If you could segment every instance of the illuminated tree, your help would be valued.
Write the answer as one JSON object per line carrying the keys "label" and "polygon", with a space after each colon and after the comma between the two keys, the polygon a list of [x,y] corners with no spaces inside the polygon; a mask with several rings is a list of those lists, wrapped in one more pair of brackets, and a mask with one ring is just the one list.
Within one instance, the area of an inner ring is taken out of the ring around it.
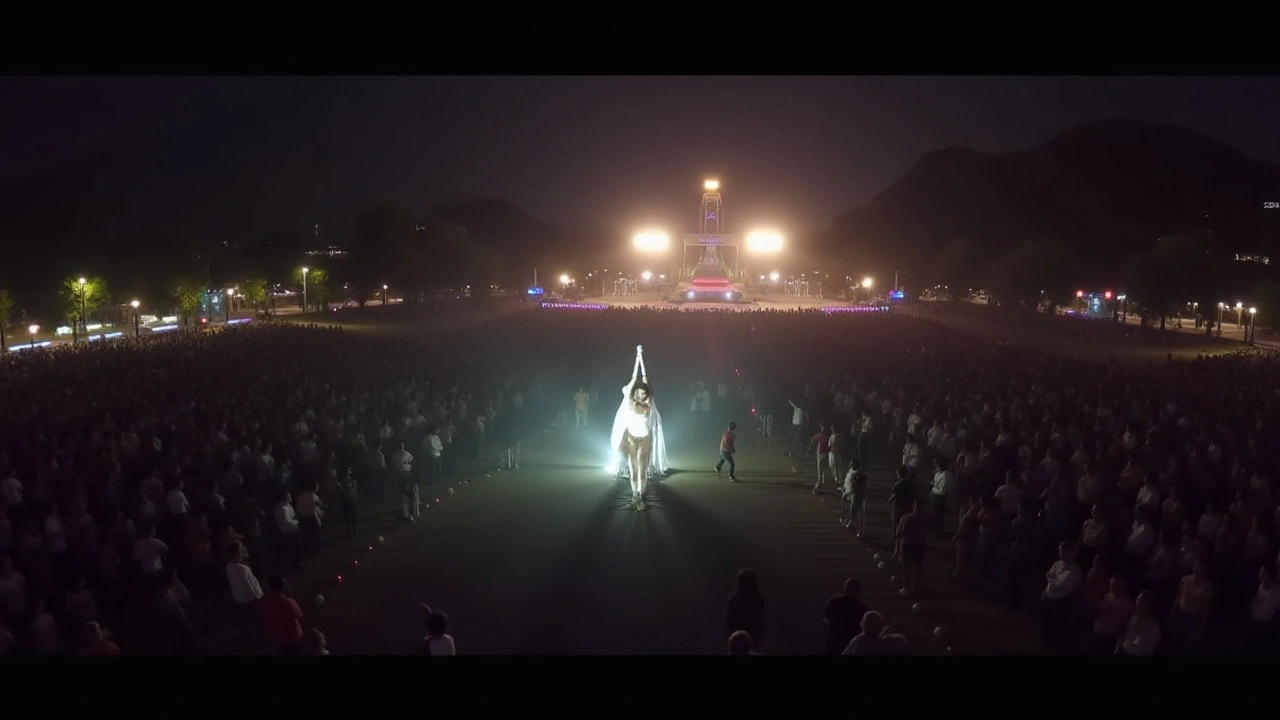
{"label": "illuminated tree", "polygon": [[[329,275],[326,269],[322,268],[309,266],[305,277],[306,303],[313,307],[322,307],[327,301],[329,297]],[[297,268],[293,275],[293,284],[301,294],[304,281],[302,268]]]}
{"label": "illuminated tree", "polygon": [[189,327],[191,319],[198,311],[206,286],[203,282],[190,278],[184,278],[175,282],[170,291],[170,296],[175,303],[176,309],[182,324]]}
{"label": "illuminated tree", "polygon": [[65,317],[75,325],[83,319],[87,322],[87,317],[100,307],[110,301],[109,289],[105,280],[99,277],[83,277],[85,282],[81,283],[82,276],[75,276],[65,279],[62,290],[61,297]]}
{"label": "illuminated tree", "polygon": [[264,304],[267,298],[267,287],[266,280],[261,277],[252,277],[242,282],[240,286],[240,291],[251,305],[256,315],[262,304]]}

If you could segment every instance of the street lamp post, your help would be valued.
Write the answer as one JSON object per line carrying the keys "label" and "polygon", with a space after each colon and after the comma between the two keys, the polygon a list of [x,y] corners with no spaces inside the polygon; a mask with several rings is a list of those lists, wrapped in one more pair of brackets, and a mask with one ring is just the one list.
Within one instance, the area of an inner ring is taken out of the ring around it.
{"label": "street lamp post", "polygon": [[384,283],[382,286],[382,303],[383,307],[387,307],[387,297],[388,285]]}
{"label": "street lamp post", "polygon": [[1223,315],[1225,304],[1220,301],[1217,305],[1218,309],[1217,328],[1217,337],[1222,338],[1222,331]]}
{"label": "street lamp post", "polygon": [[135,339],[140,338],[139,308],[140,304],[139,300],[135,299],[130,304],[134,312]]}
{"label": "street lamp post", "polygon": [[1250,319],[1249,326],[1247,330],[1249,336],[1248,343],[1251,345],[1255,343],[1256,339],[1256,321],[1257,307],[1249,307],[1249,313]]}
{"label": "street lamp post", "polygon": [[302,284],[302,314],[304,318],[307,313],[307,278],[309,271],[309,267],[301,267],[303,283]]}
{"label": "street lamp post", "polygon": [[81,311],[81,316],[78,323],[73,321],[73,344],[78,343],[78,334],[79,326],[83,325],[87,336],[87,324],[86,301],[85,296],[87,279],[81,276],[78,280],[78,287],[80,299]]}
{"label": "street lamp post", "polygon": [[235,289],[233,288],[227,288],[225,292],[226,296],[226,304],[224,308],[224,324],[229,325],[231,317],[230,319],[231,306],[233,301]]}
{"label": "street lamp post", "polygon": [[35,347],[37,334],[39,334],[40,326],[36,324],[33,324],[28,327],[28,329],[30,336],[30,346],[33,350]]}

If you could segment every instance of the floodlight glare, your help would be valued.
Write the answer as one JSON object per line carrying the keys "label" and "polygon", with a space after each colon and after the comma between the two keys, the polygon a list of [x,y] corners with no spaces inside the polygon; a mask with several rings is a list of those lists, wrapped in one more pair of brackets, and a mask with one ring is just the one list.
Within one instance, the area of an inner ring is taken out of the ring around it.
{"label": "floodlight glare", "polygon": [[717,192],[719,188],[719,184],[718,180],[706,180],[704,183],[704,190],[708,192]]}
{"label": "floodlight glare", "polygon": [[777,282],[780,276],[777,271],[774,271],[769,274],[769,280],[772,282]]}
{"label": "floodlight glare", "polygon": [[773,230],[757,230],[748,234],[747,239],[747,248],[750,252],[761,253],[775,253],[782,250],[784,242],[782,235],[778,232]]}
{"label": "floodlight glare", "polygon": [[567,285],[570,281],[570,277],[566,274],[561,274],[559,277],[559,282],[563,285]]}
{"label": "floodlight glare", "polygon": [[665,252],[670,247],[670,238],[665,232],[659,231],[643,231],[634,236],[633,243],[636,249],[642,252],[655,253]]}
{"label": "floodlight glare", "polygon": [[870,289],[873,285],[873,281],[871,277],[866,277],[862,280],[861,284],[864,289]]}

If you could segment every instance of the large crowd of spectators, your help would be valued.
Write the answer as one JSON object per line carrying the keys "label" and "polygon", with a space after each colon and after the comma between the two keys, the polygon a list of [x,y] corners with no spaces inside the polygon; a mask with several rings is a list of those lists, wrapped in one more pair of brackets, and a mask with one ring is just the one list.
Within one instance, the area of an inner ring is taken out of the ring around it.
{"label": "large crowd of spectators", "polygon": [[544,380],[501,360],[502,339],[480,332],[399,337],[355,336],[340,329],[263,324],[17,354],[0,359],[0,587],[0,654],[193,653],[200,638],[239,627],[242,653],[270,647],[280,652],[325,654],[323,634],[308,626],[285,581],[328,541],[360,532],[360,516],[388,510],[411,522],[418,512],[418,486],[439,480],[471,457],[504,455],[543,410],[549,396]]}
{"label": "large crowd of spectators", "polygon": [[[741,321],[740,363],[755,377],[780,378],[761,409],[791,420],[795,451],[800,457],[831,458],[831,430],[849,439],[833,476],[847,476],[850,465],[897,471],[889,505],[904,598],[929,589],[916,584],[925,547],[945,543],[955,549],[953,581],[973,586],[1014,607],[1038,602],[1045,648],[1056,653],[1186,654],[1239,648],[1274,651],[1280,591],[1276,578],[1280,515],[1273,483],[1280,456],[1269,440],[1280,433],[1280,358],[1270,353],[1242,351],[1187,361],[1142,362],[1092,361],[954,331],[930,315],[832,315],[802,313],[746,315]],[[1131,340],[1132,329],[1114,332],[1121,343]],[[1218,643],[1204,642],[1218,628]],[[1048,325],[1090,321],[1060,319]]]}
{"label": "large crowd of spectators", "polygon": [[[323,635],[306,626],[284,580],[334,533],[358,533],[360,506],[385,501],[408,522],[416,516],[415,487],[447,474],[457,460],[514,448],[524,430],[613,384],[600,362],[636,337],[655,337],[670,348],[711,344],[721,353],[689,373],[688,409],[703,412],[709,397],[755,416],[764,434],[787,438],[793,453],[825,466],[833,484],[864,472],[893,478],[889,514],[904,597],[931,591],[919,564],[942,548],[955,555],[946,575],[1015,608],[1037,605],[1049,651],[1141,654],[1201,652],[1215,627],[1255,650],[1274,650],[1280,517],[1273,486],[1280,426],[1280,360],[1249,351],[1182,362],[1089,361],[957,331],[930,314],[823,313],[818,311],[678,313],[651,310],[569,311],[529,312],[510,333],[487,330],[426,338],[355,337],[338,329],[247,327],[100,347],[81,347],[7,359],[0,371],[0,607],[0,650],[37,653],[192,652],[193,627],[203,622],[237,626],[246,649],[265,644],[289,653],[326,653]],[[900,652],[906,643],[858,600],[852,586],[827,604],[841,628],[827,650],[859,654]],[[734,653],[758,650],[754,575],[744,575],[728,612]],[[444,614],[427,611],[423,654],[453,653]],[[165,622],[130,622],[140,612]]]}

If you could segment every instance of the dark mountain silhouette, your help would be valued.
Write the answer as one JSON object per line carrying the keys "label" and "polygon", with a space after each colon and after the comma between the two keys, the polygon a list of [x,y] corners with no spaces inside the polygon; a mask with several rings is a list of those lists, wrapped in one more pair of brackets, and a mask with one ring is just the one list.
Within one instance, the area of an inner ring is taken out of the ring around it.
{"label": "dark mountain silhouette", "polygon": [[864,206],[837,217],[823,242],[828,250],[848,254],[850,250],[887,268],[929,262],[953,238],[966,237],[991,254],[1006,251],[1028,240],[1051,239],[1070,244],[1076,255],[1100,261],[1147,249],[1156,238],[1174,231],[1213,230],[1213,242],[1229,252],[1264,248],[1269,240],[1264,225],[1263,202],[1280,197],[1280,168],[1259,162],[1208,136],[1176,127],[1113,119],[1072,128],[1042,146],[1020,152],[992,156],[964,147],[947,148],[924,156],[904,176]]}
{"label": "dark mountain silhouette", "polygon": [[537,219],[525,211],[503,200],[485,197],[468,197],[441,203],[428,213],[427,219],[451,223],[465,230],[481,244],[500,257],[504,280],[526,283],[531,277],[533,268],[539,268],[546,276],[552,267],[573,270],[566,263],[585,269],[616,250],[609,234],[587,229],[563,227]]}

